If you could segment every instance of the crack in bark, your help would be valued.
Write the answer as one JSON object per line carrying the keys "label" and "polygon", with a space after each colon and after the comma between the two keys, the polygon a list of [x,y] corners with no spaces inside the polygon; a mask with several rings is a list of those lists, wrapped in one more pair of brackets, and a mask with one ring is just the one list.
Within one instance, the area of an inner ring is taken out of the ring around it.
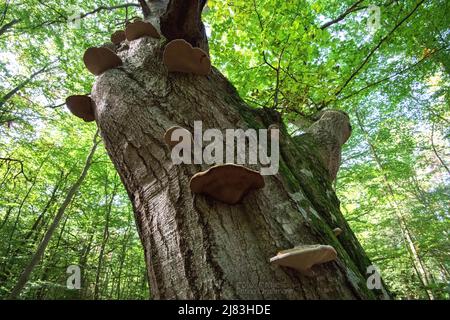
{"label": "crack in bark", "polygon": [[194,207],[197,214],[198,221],[201,227],[202,234],[203,240],[203,249],[206,256],[206,260],[207,264],[211,267],[211,271],[215,274],[215,279],[220,282],[220,287],[216,287],[217,283],[216,282],[213,288],[217,299],[223,298],[222,295],[222,289],[225,282],[224,273],[221,267],[214,257],[212,250],[211,243],[216,243],[212,239],[212,234],[211,229],[208,223],[204,217],[205,213],[200,210],[197,205],[196,200],[198,199],[194,199]]}

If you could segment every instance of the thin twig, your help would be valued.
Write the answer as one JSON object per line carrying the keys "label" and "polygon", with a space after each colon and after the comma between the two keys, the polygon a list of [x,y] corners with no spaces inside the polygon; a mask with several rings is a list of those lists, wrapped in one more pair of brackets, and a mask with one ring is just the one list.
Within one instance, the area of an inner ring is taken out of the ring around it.
{"label": "thin twig", "polygon": [[434,154],[435,154],[439,161],[446,170],[449,175],[450,175],[450,171],[448,167],[445,163],[443,159],[440,156],[435,146],[434,141],[435,124],[433,123],[432,127],[431,138],[431,143]]}
{"label": "thin twig", "polygon": [[416,11],[426,0],[420,0],[416,5],[412,11],[407,15],[398,23],[395,26],[388,34],[381,39],[377,45],[373,48],[372,49],[363,61],[350,76],[345,82],[338,90],[336,93],[336,96],[340,95],[342,92],[346,87],[356,76],[361,70],[368,62],[372,56],[393,33],[409,18],[413,15]]}
{"label": "thin twig", "polygon": [[357,6],[365,0],[359,0],[352,5],[343,13],[337,17],[337,18],[325,23],[321,26],[320,25],[320,29],[324,30],[332,25],[337,23],[341,21],[347,17],[347,15],[351,14],[353,12],[357,11]]}
{"label": "thin twig", "polygon": [[390,75],[376,81],[367,85],[362,88],[355,91],[347,95],[340,99],[339,98],[340,101],[345,100],[359,94],[364,91],[374,86],[378,85],[382,83],[398,76],[406,73],[412,70],[421,64],[425,61],[429,59],[434,55],[440,51],[448,47],[450,46],[448,46],[437,49],[428,55],[424,56],[423,58],[407,67]]}
{"label": "thin twig", "polygon": [[15,179],[18,175],[22,174],[25,178],[27,181],[31,181],[27,176],[24,171],[24,167],[23,162],[22,160],[15,159],[7,157],[0,157],[1,162],[2,161],[4,161],[7,163],[11,162],[15,162],[20,164],[20,171],[12,178]]}

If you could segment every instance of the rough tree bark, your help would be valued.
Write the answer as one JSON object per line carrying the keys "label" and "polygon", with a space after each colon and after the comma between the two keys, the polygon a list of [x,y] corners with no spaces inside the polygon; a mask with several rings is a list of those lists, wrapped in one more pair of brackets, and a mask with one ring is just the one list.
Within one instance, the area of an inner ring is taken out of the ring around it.
{"label": "rough tree bark", "polygon": [[[192,131],[194,121],[203,121],[203,129],[266,128],[275,122],[281,126],[279,114],[269,110],[254,110],[247,106],[227,79],[215,68],[208,77],[185,74],[169,74],[162,62],[162,52],[167,41],[163,39],[142,38],[129,43],[129,49],[118,53],[124,62],[122,67],[108,71],[97,78],[92,91],[92,97],[96,105],[96,120],[110,157],[121,177],[133,205],[138,231],[144,247],[152,296],[158,299],[229,299],[234,298],[257,299],[372,299],[390,297],[385,289],[370,291],[366,285],[366,269],[371,264],[340,212],[339,203],[325,168],[318,160],[317,145],[308,133],[294,141],[283,128],[280,142],[280,173],[274,176],[266,176],[264,189],[251,193],[238,205],[227,205],[201,195],[193,195],[189,188],[189,180],[195,173],[208,169],[208,165],[174,165],[171,160],[171,152],[164,142],[163,135],[168,128],[177,125]],[[150,9],[154,4],[158,9],[151,12],[150,22],[159,21],[154,15],[163,15],[162,27],[156,26],[168,40],[175,35],[207,50],[206,41],[199,16],[205,1],[192,0],[184,1],[170,0],[166,16],[161,8],[166,1],[149,1]],[[330,244],[339,252],[337,261],[314,267],[315,277],[306,277],[295,271],[271,265],[268,260],[282,249],[287,249],[300,244]],[[338,239],[331,233],[336,226],[345,231]],[[176,21],[170,21],[169,16],[179,17]],[[183,12],[189,15],[180,21]]]}

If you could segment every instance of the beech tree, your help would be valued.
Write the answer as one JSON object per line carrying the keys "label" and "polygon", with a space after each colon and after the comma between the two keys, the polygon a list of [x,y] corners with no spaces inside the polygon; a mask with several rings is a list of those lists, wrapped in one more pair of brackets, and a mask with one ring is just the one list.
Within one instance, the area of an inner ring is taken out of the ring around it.
{"label": "beech tree", "polygon": [[[382,287],[377,290],[369,290],[366,284],[366,272],[371,263],[340,212],[339,203],[332,186],[333,175],[329,171],[323,153],[330,152],[334,162],[339,161],[340,148],[349,135],[349,126],[341,113],[332,117],[317,131],[311,131],[294,140],[288,135],[279,113],[268,108],[254,110],[244,102],[230,82],[215,68],[206,76],[168,71],[162,60],[164,48],[170,40],[182,39],[208,54],[208,42],[201,17],[205,1],[194,0],[186,1],[140,1],[144,19],[161,32],[162,38],[144,37],[131,41],[117,50],[123,65],[98,75],[91,93],[96,121],[108,152],[125,186],[134,209],[137,227],[144,249],[152,293],[157,299],[283,299],[345,298],[351,299],[388,298],[388,292]],[[192,176],[209,168],[206,164],[174,164],[171,159],[171,151],[164,143],[163,136],[170,127],[181,126],[193,132],[195,121],[202,121],[203,129],[212,128],[223,130],[231,128],[262,129],[274,124],[280,126],[280,170],[278,174],[264,177],[265,187],[249,193],[240,203],[233,205],[226,204],[201,194],[192,194],[189,183]],[[334,246],[338,256],[335,261],[313,267],[313,276],[307,277],[292,269],[271,265],[268,260],[280,251],[300,245],[320,244]],[[345,231],[337,238],[332,232],[336,227]]]}

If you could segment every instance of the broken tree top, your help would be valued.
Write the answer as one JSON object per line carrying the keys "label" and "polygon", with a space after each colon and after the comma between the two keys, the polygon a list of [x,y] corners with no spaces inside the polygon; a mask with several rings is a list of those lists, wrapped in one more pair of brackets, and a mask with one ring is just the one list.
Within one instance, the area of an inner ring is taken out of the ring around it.
{"label": "broken tree top", "polygon": [[258,172],[239,165],[229,164],[213,166],[206,171],[195,174],[191,179],[190,186],[192,192],[197,193],[205,194],[215,199],[228,204],[235,204],[241,201],[246,194],[252,190],[263,188],[265,184],[263,176]]}
{"label": "broken tree top", "polygon": [[312,271],[311,270],[312,266],[324,263],[335,260],[337,257],[337,253],[335,249],[331,246],[327,245],[302,245],[304,246],[299,246],[292,249],[286,250],[280,252],[274,257],[270,259],[271,263],[295,269],[306,275],[311,275]]}
{"label": "broken tree top", "polygon": [[129,41],[135,40],[140,38],[146,36],[159,39],[161,37],[156,29],[151,23],[138,20],[137,20],[133,22],[129,24],[128,24],[125,30],[126,39]]}

